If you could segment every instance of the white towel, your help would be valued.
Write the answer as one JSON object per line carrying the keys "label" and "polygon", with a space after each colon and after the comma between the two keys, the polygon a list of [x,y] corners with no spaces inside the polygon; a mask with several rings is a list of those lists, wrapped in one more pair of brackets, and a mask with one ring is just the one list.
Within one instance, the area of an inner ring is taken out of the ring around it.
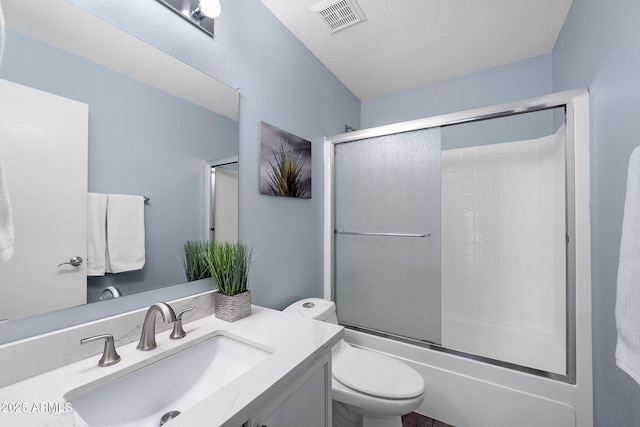
{"label": "white towel", "polygon": [[88,213],[87,217],[88,221],[87,230],[88,243],[87,248],[87,276],[101,276],[105,274],[106,268],[106,225],[107,203],[107,194],[90,193],[88,195]]}
{"label": "white towel", "polygon": [[2,156],[0,154],[0,263],[8,261],[13,255],[14,230],[12,218],[12,211],[5,179],[3,168]]}
{"label": "white towel", "polygon": [[5,26],[2,9],[1,5],[0,4],[0,64],[1,66],[4,49],[5,39]]}
{"label": "white towel", "polygon": [[615,356],[617,365],[640,384],[640,147],[637,147],[630,156],[627,183],[622,231],[615,312],[618,336]]}
{"label": "white towel", "polygon": [[116,273],[142,269],[145,264],[145,240],[144,217],[144,196],[109,194],[107,204],[107,260],[106,271]]}

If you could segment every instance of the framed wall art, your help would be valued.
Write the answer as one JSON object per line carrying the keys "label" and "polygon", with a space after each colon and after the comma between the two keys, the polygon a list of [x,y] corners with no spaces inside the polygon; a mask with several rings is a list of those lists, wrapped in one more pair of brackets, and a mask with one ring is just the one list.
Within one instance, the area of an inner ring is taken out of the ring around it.
{"label": "framed wall art", "polygon": [[311,198],[311,142],[264,122],[261,122],[261,151],[260,174],[260,193],[275,196],[302,198],[306,199]]}

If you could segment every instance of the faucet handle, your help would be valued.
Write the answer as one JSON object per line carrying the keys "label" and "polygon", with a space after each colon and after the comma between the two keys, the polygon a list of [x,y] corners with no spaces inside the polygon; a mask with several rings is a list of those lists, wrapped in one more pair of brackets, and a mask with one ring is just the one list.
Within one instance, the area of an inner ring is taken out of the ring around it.
{"label": "faucet handle", "polygon": [[185,337],[186,333],[183,328],[182,323],[182,315],[186,312],[190,311],[194,309],[194,307],[189,307],[177,313],[172,332],[169,339],[179,339]]}
{"label": "faucet handle", "polygon": [[105,340],[104,344],[104,348],[102,356],[98,363],[98,366],[103,367],[110,366],[118,363],[121,359],[120,355],[116,352],[113,335],[109,334],[102,334],[104,335],[99,335],[81,339],[80,344],[84,344],[102,339]]}

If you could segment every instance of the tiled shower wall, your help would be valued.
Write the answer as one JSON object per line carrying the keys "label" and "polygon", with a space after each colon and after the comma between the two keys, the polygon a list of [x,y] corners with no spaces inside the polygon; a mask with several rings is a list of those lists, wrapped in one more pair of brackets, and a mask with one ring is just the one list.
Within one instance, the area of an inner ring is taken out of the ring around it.
{"label": "tiled shower wall", "polygon": [[537,139],[442,151],[442,343],[445,347],[561,374],[565,371],[565,149],[563,127],[556,134]]}

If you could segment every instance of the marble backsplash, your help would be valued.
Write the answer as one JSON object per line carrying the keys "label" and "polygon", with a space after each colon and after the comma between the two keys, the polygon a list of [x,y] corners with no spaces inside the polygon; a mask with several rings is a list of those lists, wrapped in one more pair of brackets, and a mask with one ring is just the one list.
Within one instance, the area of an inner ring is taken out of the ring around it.
{"label": "marble backsplash", "polygon": [[[0,364],[2,371],[0,378],[0,388],[8,385],[89,357],[99,356],[102,352],[104,346],[102,341],[81,345],[80,339],[102,334],[113,334],[117,347],[139,340],[141,333],[142,325],[147,308],[143,308],[125,313],[109,317],[6,344],[0,346]],[[167,302],[173,309],[177,313],[189,307],[195,308],[183,314],[183,324],[187,325],[191,321],[213,314],[214,310],[213,291],[202,293]],[[160,332],[172,328],[172,324],[163,324],[160,318],[156,322],[156,330]]]}

